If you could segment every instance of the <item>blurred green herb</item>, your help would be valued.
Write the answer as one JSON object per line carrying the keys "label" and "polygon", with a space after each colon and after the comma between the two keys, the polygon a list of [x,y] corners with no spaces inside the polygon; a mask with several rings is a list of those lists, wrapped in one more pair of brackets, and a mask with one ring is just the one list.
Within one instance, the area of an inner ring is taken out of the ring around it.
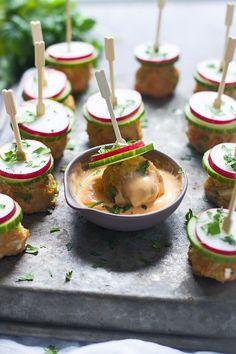
{"label": "blurred green herb", "polygon": [[[9,0],[7,1],[0,1],[0,65],[1,69],[0,74],[0,89],[8,86],[17,81],[23,72],[34,65],[34,53],[31,34],[30,21],[35,20],[40,20],[42,25],[43,35],[46,47],[54,43],[65,41],[66,12],[65,9],[65,0]],[[72,39],[77,40],[85,40],[91,43],[100,51],[101,45],[99,41],[91,37],[89,32],[95,25],[95,20],[81,15],[79,8],[79,3],[75,0],[71,0]]]}
{"label": "blurred green herb", "polygon": [[30,245],[31,244],[27,244],[25,251],[25,253],[35,255],[39,254],[38,253],[38,247]]}

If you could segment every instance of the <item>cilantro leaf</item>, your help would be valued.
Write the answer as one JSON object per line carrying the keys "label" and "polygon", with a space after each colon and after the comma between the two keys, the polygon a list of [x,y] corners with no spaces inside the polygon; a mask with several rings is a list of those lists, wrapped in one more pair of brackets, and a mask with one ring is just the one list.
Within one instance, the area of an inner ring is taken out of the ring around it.
{"label": "cilantro leaf", "polygon": [[17,282],[28,281],[33,281],[34,279],[34,275],[31,273],[27,273],[23,275],[18,277]]}
{"label": "cilantro leaf", "polygon": [[60,227],[55,227],[50,229],[50,233],[60,232],[61,231]]}
{"label": "cilantro leaf", "polygon": [[52,151],[48,148],[40,147],[38,148],[31,153],[38,156],[46,155],[44,154],[48,154]]}
{"label": "cilantro leaf", "polygon": [[29,244],[28,243],[24,252],[28,254],[37,255],[39,251],[38,247],[33,246]]}
{"label": "cilantro leaf", "polygon": [[221,238],[221,240],[233,246],[236,246],[236,240],[232,237],[234,236],[231,235],[227,236],[223,237],[225,238]]}
{"label": "cilantro leaf", "polygon": [[6,205],[2,204],[0,204],[0,209],[5,209]]}
{"label": "cilantro leaf", "polygon": [[50,347],[44,348],[44,354],[57,354],[59,350],[59,349],[56,348],[56,347],[52,345],[48,346]]}
{"label": "cilantro leaf", "polygon": [[65,278],[65,282],[70,282],[72,277],[73,271],[69,271],[67,272],[66,273]]}
{"label": "cilantro leaf", "polygon": [[189,221],[194,215],[192,209],[188,209],[190,210],[186,213],[185,218],[185,223],[186,225]]}

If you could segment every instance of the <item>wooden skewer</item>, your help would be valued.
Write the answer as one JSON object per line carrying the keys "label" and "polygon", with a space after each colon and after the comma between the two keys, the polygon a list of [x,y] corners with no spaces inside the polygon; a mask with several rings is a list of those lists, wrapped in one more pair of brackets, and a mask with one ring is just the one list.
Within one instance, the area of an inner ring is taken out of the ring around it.
{"label": "wooden skewer", "polygon": [[[31,26],[31,29],[33,41],[33,45],[35,45],[35,42],[39,42],[43,41],[43,36],[42,32],[41,23],[40,21],[32,21],[30,22]],[[47,86],[47,81],[45,77],[45,71],[43,67],[43,87]]]}
{"label": "wooden skewer", "polygon": [[162,11],[165,5],[166,1],[167,0],[158,0],[158,9],[159,7],[158,21],[157,25],[156,36],[154,46],[154,51],[158,52],[160,45],[160,33],[161,25]]}
{"label": "wooden skewer", "polygon": [[224,70],[223,69],[224,57],[226,51],[227,41],[229,36],[230,28],[232,24],[233,20],[234,10],[235,5],[234,4],[229,2],[230,3],[227,3],[226,13],[225,20],[226,31],[225,36],[224,44],[223,55],[220,66],[220,71]]}
{"label": "wooden skewer", "polygon": [[106,35],[105,40],[105,55],[107,60],[109,64],[110,81],[111,85],[111,98],[113,109],[116,104],[117,106],[117,99],[115,95],[115,87],[114,68],[113,63],[115,59],[114,48],[114,38],[112,37],[107,37]]}
{"label": "wooden skewer", "polygon": [[[232,220],[233,214],[235,210],[236,206],[236,180],[235,182],[233,192],[231,196],[230,202],[229,205],[229,210],[228,215],[224,218],[222,226],[223,231],[227,232],[225,233],[230,233],[230,231],[232,224]],[[236,149],[235,147],[234,157],[236,158]]]}
{"label": "wooden skewer", "polygon": [[45,114],[45,106],[43,102],[43,73],[43,68],[45,64],[45,45],[44,41],[40,41],[42,42],[35,42],[35,67],[37,68],[38,80],[38,100],[36,108],[37,116],[41,116]]}
{"label": "wooden skewer", "polygon": [[214,100],[213,107],[217,109],[220,109],[221,107],[221,98],[224,91],[225,85],[225,80],[227,73],[229,65],[229,64],[232,60],[234,55],[236,44],[236,38],[230,37],[229,37],[227,41],[226,49],[224,57],[224,61],[223,70],[221,81],[218,89],[218,93],[216,99]]}
{"label": "wooden skewer", "polygon": [[71,13],[70,4],[70,0],[66,0],[66,37],[67,47],[68,53],[71,49],[72,32],[71,29]]}
{"label": "wooden skewer", "polygon": [[120,145],[122,146],[127,145],[126,141],[122,138],[118,124],[112,107],[111,100],[111,93],[105,74],[104,70],[100,70],[95,72],[95,76],[98,84],[101,95],[105,100],[107,105],[112,122],[112,123],[116,138],[116,144]]}
{"label": "wooden skewer", "polygon": [[5,106],[7,114],[10,116],[14,134],[15,135],[16,145],[16,155],[18,160],[21,161],[26,161],[26,155],[23,149],[20,133],[18,125],[16,118],[17,111],[16,108],[12,90],[8,90],[4,89],[2,92]]}

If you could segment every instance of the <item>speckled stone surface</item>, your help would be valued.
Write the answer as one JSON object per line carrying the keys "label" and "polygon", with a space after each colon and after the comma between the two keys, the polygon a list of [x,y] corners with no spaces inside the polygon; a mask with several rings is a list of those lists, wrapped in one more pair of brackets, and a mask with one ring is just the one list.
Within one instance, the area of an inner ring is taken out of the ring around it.
{"label": "speckled stone surface", "polygon": [[[65,165],[78,153],[87,148],[87,137],[82,112],[82,105],[90,94],[96,91],[95,79],[85,96],[78,98],[78,108],[74,130],[71,139],[76,144],[74,151],[66,150],[64,157],[55,164],[55,173],[60,187],[60,191],[56,209],[50,215],[40,214],[24,218],[24,223],[31,231],[30,244],[40,248],[37,256],[25,254],[0,260],[0,332],[56,336],[64,338],[87,340],[134,337],[156,340],[160,343],[195,349],[201,348],[233,352],[236,335],[236,283],[220,285],[214,281],[193,277],[186,255],[188,244],[184,227],[184,216],[190,207],[196,213],[209,207],[205,199],[202,185],[206,175],[201,167],[201,158],[188,146],[185,134],[186,124],[183,115],[183,108],[192,92],[194,84],[192,74],[199,60],[220,55],[223,40],[224,2],[201,1],[197,2],[178,1],[174,3],[170,1],[164,13],[162,36],[181,47],[181,59],[177,65],[181,72],[181,78],[175,96],[159,103],[154,100],[144,99],[147,121],[144,130],[145,142],[154,142],[156,148],[170,155],[181,163],[189,177],[189,189],[181,206],[169,219],[156,227],[142,232],[126,233],[112,232],[89,223],[66,205],[63,192],[63,175],[59,168]],[[156,18],[155,3],[143,4],[80,5],[83,12],[97,18],[99,35],[112,34],[116,37],[116,51],[117,63],[115,67],[117,87],[133,87],[135,70],[139,67],[131,53],[136,44],[153,38]],[[30,272],[34,274],[34,282],[16,282],[18,276]],[[9,128],[6,124],[1,130],[1,143],[9,139]],[[65,273],[73,270],[71,282],[65,283]],[[50,233],[51,227],[60,227],[60,232]],[[108,68],[102,59],[100,67]]]}

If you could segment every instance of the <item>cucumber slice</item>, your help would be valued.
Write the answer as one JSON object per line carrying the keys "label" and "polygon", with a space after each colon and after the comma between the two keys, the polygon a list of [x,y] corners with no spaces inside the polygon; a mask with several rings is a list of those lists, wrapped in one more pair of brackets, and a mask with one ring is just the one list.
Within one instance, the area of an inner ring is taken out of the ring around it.
{"label": "cucumber slice", "polygon": [[[218,87],[218,85],[214,85],[214,84],[204,79],[196,72],[193,76],[196,82],[205,87],[207,92],[207,90],[210,90],[217,91]],[[226,86],[224,90],[224,93],[229,93],[235,90],[236,90],[236,86]]]}
{"label": "cucumber slice", "polygon": [[137,46],[134,51],[134,54],[137,60],[142,63],[150,65],[155,65],[155,66],[172,64],[178,60],[180,52],[179,48],[172,44],[166,43],[162,44],[157,52],[154,49],[153,43],[144,43]]}
{"label": "cucumber slice", "polygon": [[153,150],[154,148],[153,144],[149,144],[142,147],[138,148],[137,149],[121,153],[121,154],[114,155],[94,162],[90,162],[88,165],[91,169],[96,167],[113,164],[116,163],[132,158],[139,155],[142,155],[148,152]]}
{"label": "cucumber slice", "polygon": [[210,150],[209,150],[203,155],[202,164],[203,168],[204,168],[208,175],[212,177],[214,179],[220,182],[229,186],[234,186],[234,179],[230,179],[223,176],[216,172],[209,164],[208,159],[210,152]]}
{"label": "cucumber slice", "polygon": [[47,49],[46,51],[49,56],[54,59],[59,60],[66,61],[81,60],[92,56],[94,52],[94,47],[89,43],[88,43],[81,41],[71,41],[70,44],[70,50],[68,50],[68,46],[66,42],[62,42],[50,45]]}
{"label": "cucumber slice", "polygon": [[189,221],[187,225],[187,235],[192,247],[193,247],[203,256],[216,262],[225,264],[226,263],[235,263],[236,261],[236,256],[230,256],[220,255],[206,249],[203,246],[198,240],[195,233],[197,218],[196,216],[193,216]]}
{"label": "cucumber slice", "polygon": [[16,206],[14,201],[12,198],[5,194],[0,193],[0,224],[4,223],[5,222],[14,216],[16,210]]}
{"label": "cucumber slice", "polygon": [[[119,127],[129,125],[142,118],[145,112],[144,105],[143,103],[142,103],[139,109],[135,114],[135,115],[128,118],[119,122],[118,123]],[[83,108],[83,115],[86,120],[90,123],[97,126],[112,127],[112,123],[110,122],[111,123],[100,122],[96,120],[91,116],[89,114],[87,110],[86,105],[84,105]]]}
{"label": "cucumber slice", "polygon": [[33,183],[34,183],[38,182],[44,178],[50,173],[51,173],[53,166],[53,162],[52,160],[51,165],[47,171],[41,175],[35,178],[27,179],[23,179],[19,180],[15,179],[11,179],[6,177],[1,177],[0,175],[0,183],[1,183],[14,186],[25,186],[30,185]]}
{"label": "cucumber slice", "polygon": [[67,80],[67,83],[65,88],[62,93],[58,96],[53,99],[57,101],[59,101],[57,102],[63,103],[63,102],[71,93],[71,84],[69,80]]}
{"label": "cucumber slice", "polygon": [[233,122],[226,124],[212,124],[201,120],[196,117],[191,113],[189,105],[187,104],[185,107],[184,111],[185,117],[188,121],[191,124],[202,129],[206,130],[210,132],[221,133],[232,133],[236,132],[236,126],[235,122]]}
{"label": "cucumber slice", "polygon": [[16,206],[16,211],[14,215],[14,216],[5,222],[1,224],[0,225],[0,235],[10,231],[16,227],[22,220],[23,218],[23,214],[21,209],[18,203],[15,202]]}

